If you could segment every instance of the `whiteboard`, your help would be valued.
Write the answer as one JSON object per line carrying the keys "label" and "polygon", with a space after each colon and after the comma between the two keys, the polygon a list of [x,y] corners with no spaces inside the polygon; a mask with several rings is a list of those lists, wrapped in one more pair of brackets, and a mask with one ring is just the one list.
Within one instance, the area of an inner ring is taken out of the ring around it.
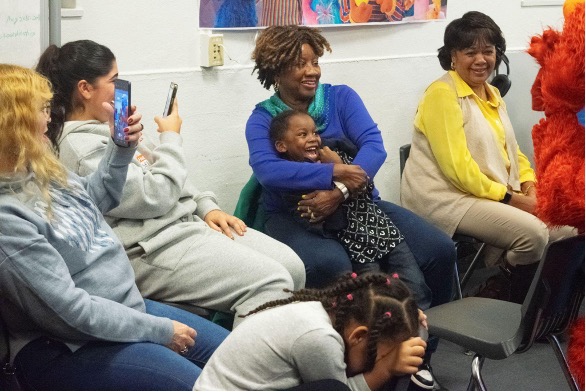
{"label": "whiteboard", "polygon": [[27,67],[34,67],[36,64],[40,55],[49,44],[49,0],[0,0],[0,62],[16,64]]}

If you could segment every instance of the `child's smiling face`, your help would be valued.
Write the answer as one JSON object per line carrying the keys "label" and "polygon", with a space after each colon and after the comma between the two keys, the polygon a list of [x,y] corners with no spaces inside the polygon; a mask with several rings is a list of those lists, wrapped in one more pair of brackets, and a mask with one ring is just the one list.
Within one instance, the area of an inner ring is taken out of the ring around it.
{"label": "child's smiling face", "polygon": [[291,160],[303,162],[309,161],[314,162],[319,161],[319,149],[321,145],[321,139],[317,132],[315,124],[312,118],[306,114],[296,114],[289,118],[287,130],[284,135],[283,139],[276,142],[275,146],[278,152],[283,154]]}

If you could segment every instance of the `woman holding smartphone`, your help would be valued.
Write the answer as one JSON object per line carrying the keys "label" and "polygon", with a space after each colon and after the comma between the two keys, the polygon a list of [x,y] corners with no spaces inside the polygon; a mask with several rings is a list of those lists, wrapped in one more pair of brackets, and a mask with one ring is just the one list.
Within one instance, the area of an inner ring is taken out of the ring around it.
{"label": "woman holding smartphone", "polygon": [[0,317],[8,330],[10,338],[10,361],[22,390],[190,390],[211,354],[227,335],[227,330],[188,312],[142,298],[134,281],[134,275],[122,245],[101,214],[118,206],[128,167],[141,133],[140,114],[132,114],[125,132],[129,147],[118,147],[112,141],[113,109],[109,103],[101,102],[108,132],[103,155],[95,172],[83,178],[67,171],[54,155],[46,137],[52,95],[49,81],[32,70],[13,65],[0,64],[0,205]]}
{"label": "woman holding smartphone", "polygon": [[[123,243],[135,272],[137,285],[144,297],[157,300],[188,303],[202,307],[238,315],[247,313],[270,299],[287,297],[283,289],[296,290],[305,286],[305,272],[303,263],[289,247],[259,232],[247,228],[241,220],[222,211],[213,193],[198,191],[188,179],[180,132],[182,123],[176,104],[170,116],[155,118],[160,134],[160,145],[151,150],[140,147],[129,168],[125,186],[119,206],[106,214],[107,220]],[[58,150],[61,162],[82,176],[95,172],[104,153],[108,134],[105,114],[96,101],[101,100],[111,101],[114,96],[113,80],[117,77],[118,71],[115,57],[108,48],[92,41],[83,40],[66,43],[62,48],[51,46],[41,55],[37,70],[52,81],[55,93],[52,109],[54,116],[47,135]],[[243,319],[234,317],[235,324]]]}

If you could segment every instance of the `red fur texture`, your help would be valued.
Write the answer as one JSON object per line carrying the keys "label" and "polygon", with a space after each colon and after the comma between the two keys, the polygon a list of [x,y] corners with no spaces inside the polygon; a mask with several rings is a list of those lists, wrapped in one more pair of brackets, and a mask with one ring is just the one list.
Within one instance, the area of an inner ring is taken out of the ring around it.
{"label": "red fur texture", "polygon": [[[528,51],[537,61],[541,67],[531,90],[534,110],[545,111],[545,117],[534,126],[532,131],[537,179],[537,216],[550,226],[558,226],[567,225],[575,227],[583,234],[584,230],[585,204],[584,199],[585,177],[585,128],[579,124],[576,114],[584,107],[585,94],[584,2],[576,5],[574,12],[566,16],[562,33],[547,28],[542,35],[533,37]],[[584,318],[580,318],[571,328],[568,349],[568,361],[570,369],[582,391],[585,387],[584,374],[585,361]]]}
{"label": "red fur texture", "polygon": [[582,318],[577,320],[571,330],[570,339],[571,345],[569,345],[567,355],[571,373],[572,373],[575,378],[580,389],[584,391],[585,385],[585,361],[584,357],[585,337],[585,325],[584,318]]}
{"label": "red fur texture", "polygon": [[551,226],[570,225],[583,232],[585,207],[584,198],[585,175],[584,164],[584,127],[578,123],[576,113],[584,107],[584,3],[577,5],[573,13],[566,18],[562,33],[548,28],[543,34],[532,38],[528,53],[534,57],[541,66],[535,82],[532,88],[533,106],[535,110],[543,110],[546,117],[532,128],[537,178],[537,216]]}

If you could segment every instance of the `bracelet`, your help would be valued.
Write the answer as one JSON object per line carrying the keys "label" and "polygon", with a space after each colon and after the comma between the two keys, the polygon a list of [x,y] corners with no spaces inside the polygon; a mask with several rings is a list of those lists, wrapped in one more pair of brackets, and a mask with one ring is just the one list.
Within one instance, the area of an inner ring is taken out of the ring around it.
{"label": "bracelet", "polygon": [[342,193],[345,201],[349,196],[349,192],[346,186],[342,183],[337,181],[333,181],[334,184],[336,188],[338,188]]}
{"label": "bracelet", "polygon": [[532,184],[528,186],[523,193],[526,196],[527,195],[529,190],[533,187],[536,187],[534,186],[536,185]]}

